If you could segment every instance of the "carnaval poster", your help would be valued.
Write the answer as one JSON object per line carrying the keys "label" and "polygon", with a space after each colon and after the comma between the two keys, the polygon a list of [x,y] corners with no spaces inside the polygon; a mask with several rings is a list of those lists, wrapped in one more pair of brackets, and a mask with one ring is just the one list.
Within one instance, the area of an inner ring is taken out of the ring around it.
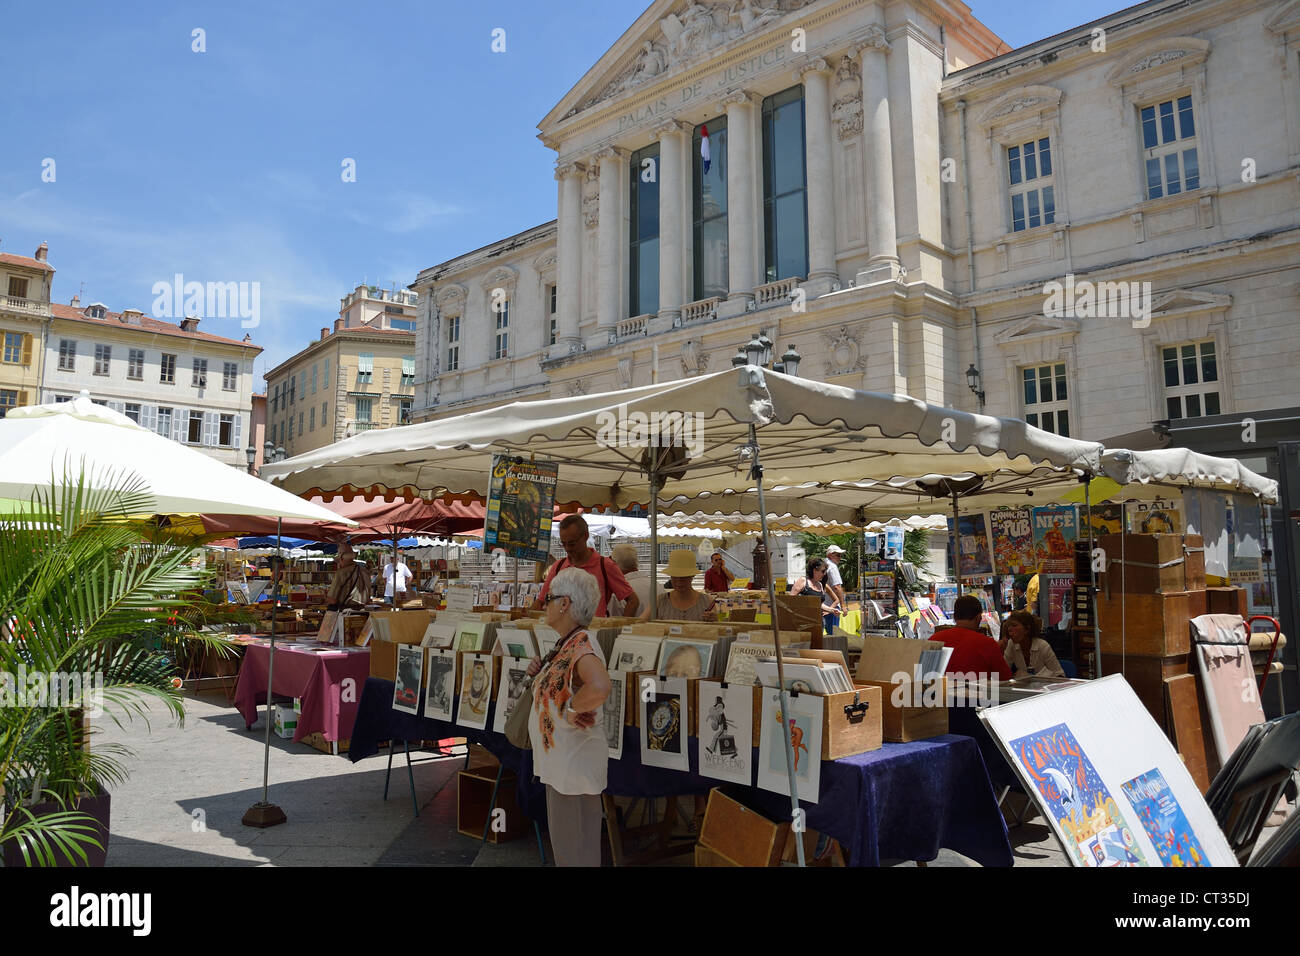
{"label": "carnaval poster", "polygon": [[1124,795],[1135,810],[1163,865],[1174,867],[1198,867],[1211,865],[1174,794],[1159,769],[1153,769],[1121,785]]}
{"label": "carnaval poster", "polygon": [[1077,537],[1078,527],[1076,510],[1073,505],[1036,506],[1033,511],[1034,557],[1039,572],[1050,574],[1074,574],[1073,544]]}
{"label": "carnaval poster", "polygon": [[558,473],[557,463],[547,461],[526,461],[515,456],[497,455],[493,460],[484,534],[484,552],[489,553],[496,548],[501,548],[514,557],[532,561],[545,561],[549,552],[554,496]]}
{"label": "carnaval poster", "polygon": [[998,573],[1003,575],[1032,574],[1036,569],[1033,545],[1032,512],[1027,507],[995,511],[990,514],[995,566]]}
{"label": "carnaval poster", "polygon": [[[984,513],[960,516],[958,530],[958,545],[961,557],[960,572],[962,578],[991,575],[993,573],[988,533]],[[948,518],[948,527],[951,541],[952,519]],[[949,554],[949,567],[954,567],[951,554]]]}
{"label": "carnaval poster", "polygon": [[1067,850],[1080,866],[1148,866],[1128,822],[1122,816],[1118,805],[1067,725],[1062,723],[1011,741],[1010,749],[1014,759],[1018,761],[1059,827]]}

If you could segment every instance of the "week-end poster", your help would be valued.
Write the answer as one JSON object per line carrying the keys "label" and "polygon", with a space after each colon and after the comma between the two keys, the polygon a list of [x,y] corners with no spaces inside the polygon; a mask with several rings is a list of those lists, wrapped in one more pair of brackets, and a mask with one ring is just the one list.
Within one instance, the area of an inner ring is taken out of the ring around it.
{"label": "week-end poster", "polygon": [[1011,753],[1023,768],[1049,811],[1060,826],[1067,851],[1082,865],[1090,867],[1147,865],[1130,825],[1122,816],[1118,806],[1068,726],[1063,723],[1009,742]]}
{"label": "week-end poster", "polygon": [[1078,534],[1077,512],[1073,505],[1059,506],[1035,506],[1033,513],[1034,556],[1038,570],[1047,574],[1072,574],[1074,570],[1073,546]]}
{"label": "week-end poster", "polygon": [[496,455],[493,461],[484,532],[484,554],[499,547],[520,560],[545,561],[549,553],[554,497],[559,467],[555,462],[517,460],[514,456]]}
{"label": "week-end poster", "polygon": [[993,511],[990,516],[994,553],[994,562],[998,573],[1003,575],[1032,574],[1036,569],[1033,544],[1032,512],[1027,508],[1012,509]]}
{"label": "week-end poster", "polygon": [[1201,844],[1192,830],[1182,809],[1164,777],[1158,769],[1153,769],[1121,785],[1124,795],[1136,811],[1164,866],[1179,867],[1198,867],[1211,865]]}
{"label": "week-end poster", "polygon": [[[984,513],[960,516],[957,536],[960,555],[960,573],[963,578],[991,575],[993,572],[988,533]],[[952,528],[952,518],[948,522],[950,536]],[[950,555],[950,567],[954,566]]]}

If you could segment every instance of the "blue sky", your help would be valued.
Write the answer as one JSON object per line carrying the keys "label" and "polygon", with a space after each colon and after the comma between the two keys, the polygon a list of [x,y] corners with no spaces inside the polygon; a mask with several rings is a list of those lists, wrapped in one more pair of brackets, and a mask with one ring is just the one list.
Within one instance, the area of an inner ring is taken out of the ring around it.
{"label": "blue sky", "polygon": [[[54,301],[66,303],[84,286],[83,301],[151,312],[153,284],[181,272],[187,280],[260,282],[261,324],[252,335],[265,348],[257,376],[305,345],[337,316],[339,298],[360,282],[406,285],[420,269],[555,217],[554,155],[536,139],[536,123],[645,9],[646,0],[569,0],[558,2],[235,2],[189,4],[89,2],[11,5],[5,15],[6,41],[0,76],[7,121],[0,152],[0,251],[28,255],[45,240],[55,269]],[[1039,4],[993,0],[971,4],[975,14],[1014,48],[1109,13],[1121,4],[1092,0]],[[239,319],[207,319],[201,329],[240,339]],[[356,182],[344,183],[340,176],[344,158],[356,160]],[[491,51],[493,29],[505,29],[506,52]],[[192,51],[194,29],[205,30],[206,53]],[[55,182],[42,182],[42,163],[54,159]]]}

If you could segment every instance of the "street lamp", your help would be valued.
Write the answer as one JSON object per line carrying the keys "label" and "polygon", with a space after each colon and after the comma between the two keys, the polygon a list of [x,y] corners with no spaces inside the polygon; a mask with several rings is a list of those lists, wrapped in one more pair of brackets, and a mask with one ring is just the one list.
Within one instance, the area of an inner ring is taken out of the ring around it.
{"label": "street lamp", "polygon": [[743,367],[749,364],[749,360],[744,350],[740,348],[732,358],[731,363],[735,368]]}
{"label": "street lamp", "polygon": [[788,346],[787,350],[781,357],[781,362],[774,366],[775,370],[782,372],[793,377],[797,377],[798,369],[802,359],[801,355],[796,351],[794,345],[792,344]]}
{"label": "street lamp", "polygon": [[254,470],[257,454],[257,448],[251,444],[245,450],[249,475],[254,474]]}
{"label": "street lamp", "polygon": [[966,372],[968,387],[977,397],[981,408],[985,405],[985,392],[980,388],[981,380],[981,372],[971,363]]}
{"label": "street lamp", "polygon": [[748,364],[761,367],[766,364],[763,360],[764,350],[764,346],[757,334],[744,348],[748,360]]}

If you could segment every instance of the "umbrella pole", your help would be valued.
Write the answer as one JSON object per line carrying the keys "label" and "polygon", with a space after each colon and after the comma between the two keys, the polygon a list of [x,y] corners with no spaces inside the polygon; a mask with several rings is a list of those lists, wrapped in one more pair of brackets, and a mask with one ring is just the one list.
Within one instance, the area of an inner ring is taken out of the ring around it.
{"label": "umbrella pole", "polygon": [[390,528],[393,534],[392,541],[392,565],[393,569],[392,582],[393,590],[391,604],[395,610],[397,606],[397,585],[398,581],[397,554],[397,532],[395,528]]}
{"label": "umbrella pole", "polygon": [[655,618],[655,598],[657,587],[657,551],[658,541],[657,526],[659,513],[658,508],[658,454],[652,454],[650,468],[650,535],[651,545],[649,587],[646,607],[650,609],[650,619]]}
{"label": "umbrella pole", "polygon": [[275,645],[276,617],[278,606],[278,590],[280,570],[283,559],[279,554],[281,542],[282,518],[277,517],[277,560],[274,564],[271,585],[271,603],[272,607],[268,661],[268,677],[264,742],[264,774],[262,799],[246,812],[242,821],[244,825],[260,828],[266,828],[286,822],[287,818],[281,808],[269,802],[269,770],[270,742],[273,708],[273,676]]}
{"label": "umbrella pole", "polygon": [[[781,718],[781,734],[784,746],[792,809],[792,819],[798,821],[802,815],[799,804],[795,774],[791,736],[786,723],[786,715],[789,711],[789,703],[785,687],[778,609],[776,599],[774,579],[769,565],[767,577],[767,587],[770,607],[778,676],[778,687]],[[764,549],[771,554],[760,458],[755,426],[749,425],[749,443],[752,453],[751,477],[756,483],[761,530]],[[803,837],[804,827],[799,827],[795,830],[798,867],[806,866]],[[809,754],[808,759],[820,759],[820,754],[815,755]],[[821,617],[819,612],[817,619],[820,625]]]}
{"label": "umbrella pole", "polygon": [[954,489],[952,493],[953,513],[953,529],[951,535],[951,542],[954,566],[954,576],[956,580],[958,591],[958,596],[962,596],[961,557],[959,551],[960,536],[959,529],[959,500],[957,491]]}
{"label": "umbrella pole", "polygon": [[[1084,482],[1085,496],[1085,508],[1088,525],[1088,538],[1089,542],[1088,555],[1088,580],[1092,622],[1094,654],[1096,660],[1095,671],[1097,678],[1102,676],[1100,661],[1100,642],[1099,623],[1096,611],[1097,598],[1096,571],[1094,563],[1095,543],[1091,509],[1090,490],[1091,477],[1085,476]],[[1081,657],[1081,653],[1075,656]]]}
{"label": "umbrella pole", "polygon": [[[859,607],[859,636],[865,639],[867,618],[868,614],[865,583],[865,566],[864,531],[860,529],[856,532],[858,556],[858,561]],[[865,514],[859,516],[859,522],[866,524],[863,520]]]}

